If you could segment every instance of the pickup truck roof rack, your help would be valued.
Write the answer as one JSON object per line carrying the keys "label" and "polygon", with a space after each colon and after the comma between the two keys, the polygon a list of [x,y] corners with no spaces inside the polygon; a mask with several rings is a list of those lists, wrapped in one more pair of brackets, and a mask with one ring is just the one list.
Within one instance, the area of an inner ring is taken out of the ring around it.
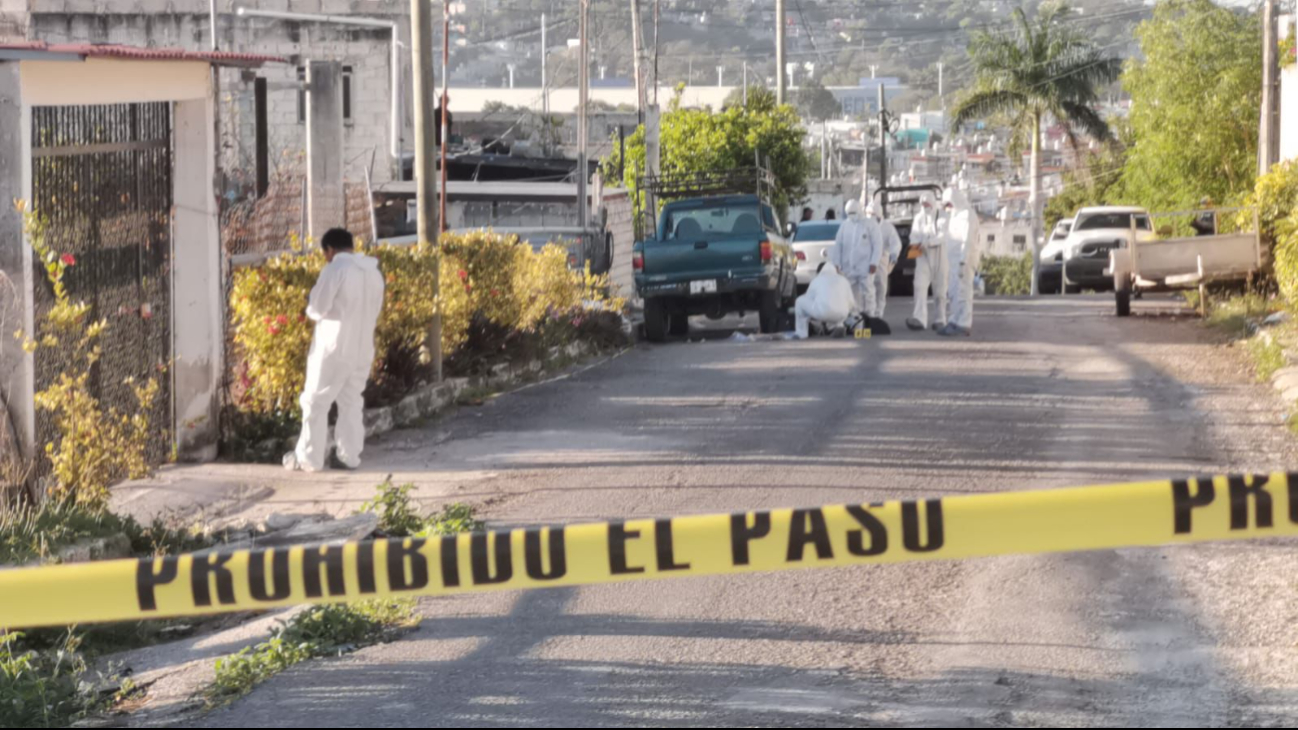
{"label": "pickup truck roof rack", "polygon": [[641,176],[638,181],[638,188],[641,199],[641,214],[637,227],[637,238],[644,238],[656,230],[658,213],[665,202],[688,198],[754,194],[762,201],[770,205],[775,197],[779,185],[769,168],[759,164],[753,166],[733,168],[727,170],[691,173],[673,173]]}

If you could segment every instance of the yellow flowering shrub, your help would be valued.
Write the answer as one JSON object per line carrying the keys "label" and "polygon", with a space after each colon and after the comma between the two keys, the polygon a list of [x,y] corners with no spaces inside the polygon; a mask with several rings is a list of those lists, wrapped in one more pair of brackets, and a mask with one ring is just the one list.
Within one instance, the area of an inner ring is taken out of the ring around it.
{"label": "yellow flowering shrub", "polygon": [[[553,245],[538,253],[516,239],[484,231],[442,237],[441,250],[425,245],[406,247],[383,245],[361,251],[378,259],[385,279],[385,302],[376,333],[376,357],[370,387],[398,395],[414,386],[430,363],[427,339],[434,314],[442,315],[442,353],[448,357],[467,345],[474,316],[481,316],[512,331],[528,331],[548,317],[568,316],[586,300],[603,300],[606,279],[568,270],[566,250]],[[297,413],[313,325],[304,315],[310,291],[325,262],[322,252],[284,254],[259,267],[236,271],[230,300],[234,338],[241,359],[239,408],[247,413]],[[431,293],[440,263],[440,297]]]}
{"label": "yellow flowering shrub", "polygon": [[15,334],[29,354],[45,348],[60,349],[59,356],[64,357],[64,369],[49,387],[35,394],[35,406],[51,414],[57,436],[43,448],[51,467],[50,495],[61,500],[70,500],[94,508],[106,508],[110,486],[117,481],[142,477],[152,471],[146,453],[153,434],[148,416],[161,388],[155,376],[143,384],[128,380],[139,408],[133,413],[124,413],[112,406],[105,410],[89,386],[90,371],[102,355],[100,341],[107,329],[107,320],[93,318],[90,304],[72,298],[63,281],[67,270],[78,263],[73,255],[54,252],[45,242],[46,222],[19,201],[15,204],[24,218],[25,232],[53,290],[55,302],[38,325],[35,336],[20,331]]}
{"label": "yellow flowering shrub", "polygon": [[1270,172],[1258,178],[1254,190],[1243,202],[1246,208],[1237,215],[1236,230],[1253,230],[1255,212],[1259,223],[1264,244],[1270,247],[1275,278],[1282,295],[1291,307],[1298,306],[1298,163],[1287,161],[1273,166]]}

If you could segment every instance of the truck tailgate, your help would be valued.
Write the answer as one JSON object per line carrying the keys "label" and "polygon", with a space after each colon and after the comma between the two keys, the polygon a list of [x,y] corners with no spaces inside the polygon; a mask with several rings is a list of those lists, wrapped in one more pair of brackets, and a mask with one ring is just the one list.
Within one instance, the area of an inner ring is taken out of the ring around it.
{"label": "truck tailgate", "polygon": [[647,243],[644,248],[644,272],[647,279],[655,283],[677,283],[702,279],[726,279],[735,276],[750,276],[761,273],[764,269],[761,257],[760,241],[752,237],[738,238],[722,238],[698,242],[656,241]]}

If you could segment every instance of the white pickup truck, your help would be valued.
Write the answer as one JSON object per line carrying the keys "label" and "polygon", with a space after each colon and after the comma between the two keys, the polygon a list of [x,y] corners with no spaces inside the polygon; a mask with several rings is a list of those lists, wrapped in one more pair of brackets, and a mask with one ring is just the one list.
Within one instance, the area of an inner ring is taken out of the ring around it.
{"label": "white pickup truck", "polygon": [[1109,268],[1113,277],[1118,317],[1130,316],[1130,300],[1135,293],[1200,289],[1200,305],[1206,313],[1206,285],[1217,282],[1252,280],[1263,267],[1263,248],[1256,223],[1254,231],[1157,240],[1141,240],[1135,236],[1134,223],[1129,245],[1111,251]]}

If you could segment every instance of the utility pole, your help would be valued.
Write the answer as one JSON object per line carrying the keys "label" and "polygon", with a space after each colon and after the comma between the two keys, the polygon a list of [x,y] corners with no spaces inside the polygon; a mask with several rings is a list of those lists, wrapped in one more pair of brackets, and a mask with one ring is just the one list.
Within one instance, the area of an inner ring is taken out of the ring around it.
{"label": "utility pole", "polygon": [[[432,8],[429,0],[411,0],[411,15],[414,94],[415,174],[416,185],[418,238],[420,245],[437,245],[437,219],[433,202],[437,193],[436,184],[436,166],[434,154],[435,96],[435,80],[433,70],[433,47]],[[429,328],[427,346],[432,358],[435,380],[440,382],[442,378],[441,332],[442,326],[440,314],[435,314]],[[432,280],[432,296],[438,297],[440,272],[435,268]]]}
{"label": "utility pole", "polygon": [[745,108],[747,108],[748,102],[748,93],[747,70],[747,62],[745,59],[743,62],[743,101]]}
{"label": "utility pole", "polygon": [[643,47],[644,46],[640,7],[640,0],[631,0],[633,53],[635,81],[637,96],[637,109],[639,121],[643,122],[644,115],[647,98],[645,86],[645,75],[642,69]]}
{"label": "utility pole", "polygon": [[821,165],[822,179],[826,180],[830,178],[830,173],[829,156],[830,150],[828,138],[827,120],[822,120],[821,141]]}
{"label": "utility pole", "polygon": [[448,192],[447,187],[448,166],[447,151],[449,144],[449,37],[450,0],[443,0],[443,63],[442,68],[443,82],[440,125],[441,131],[441,162],[440,185],[439,233],[444,233],[448,230],[447,209]]}
{"label": "utility pole", "polygon": [[549,94],[547,78],[548,53],[547,38],[547,16],[543,13],[541,17],[541,75],[542,97],[542,114],[548,125],[549,107]]}
{"label": "utility pole", "polygon": [[1279,62],[1277,50],[1278,21],[1275,4],[1275,0],[1266,0],[1264,7],[1263,22],[1263,81],[1259,143],[1259,175],[1266,175],[1279,160],[1279,122],[1278,95]]}
{"label": "utility pole", "polygon": [[787,90],[786,73],[785,0],[776,0],[776,64],[778,81],[777,86],[777,103],[782,104],[786,103]]}
{"label": "utility pole", "polygon": [[717,85],[719,88],[724,86],[724,66],[719,64],[716,68],[717,72]]}
{"label": "utility pole", "polygon": [[869,66],[871,74],[871,78],[873,79],[877,78],[877,74],[878,66],[877,64],[872,64]]}
{"label": "utility pole", "polygon": [[218,19],[217,6],[217,0],[210,0],[209,7],[209,17],[211,36],[210,41],[211,51],[215,52],[219,50],[219,46],[217,28]]}
{"label": "utility pole", "polygon": [[[880,175],[879,182],[880,186],[886,186],[888,182],[888,158],[887,143],[890,121],[888,112],[886,108],[885,90],[883,84],[878,84],[880,159]],[[885,206],[883,211],[886,216],[886,200],[881,200],[881,205]]]}
{"label": "utility pole", "polygon": [[584,229],[588,226],[589,210],[587,198],[588,154],[588,133],[589,69],[588,14],[590,0],[579,0],[580,48],[578,131],[578,151],[577,190],[579,218],[579,227]]}
{"label": "utility pole", "polygon": [[944,89],[944,63],[940,61],[937,62],[938,78],[938,88],[939,104],[941,109],[945,110]]}
{"label": "utility pole", "polygon": [[658,89],[660,84],[659,77],[659,34],[660,12],[660,0],[654,0],[654,49],[653,72],[653,106],[656,108],[658,104]]}

